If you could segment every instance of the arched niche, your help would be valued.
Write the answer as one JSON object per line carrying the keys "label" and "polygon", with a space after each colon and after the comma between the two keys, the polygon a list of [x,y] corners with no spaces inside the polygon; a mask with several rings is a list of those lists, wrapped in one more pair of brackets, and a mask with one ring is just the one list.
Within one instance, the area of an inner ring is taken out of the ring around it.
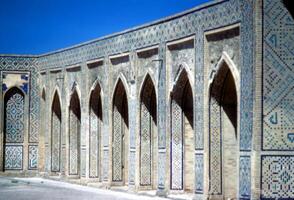
{"label": "arched niche", "polygon": [[113,97],[113,106],[112,121],[113,125],[112,131],[113,129],[112,138],[112,181],[123,185],[126,181],[128,176],[128,172],[127,168],[128,164],[128,144],[129,130],[128,107],[128,103],[127,94],[123,82],[119,79],[116,85],[115,90]]}
{"label": "arched niche", "polygon": [[24,108],[25,104],[25,96],[23,91],[17,87],[12,87],[5,93],[4,98],[4,170],[23,170],[23,160],[24,154],[23,150],[24,146],[25,121],[25,112]]}
{"label": "arched niche", "polygon": [[226,199],[233,199],[237,198],[238,172],[237,166],[238,156],[238,137],[237,133],[238,127],[238,104],[237,83],[231,70],[227,62],[221,62],[210,86],[209,101],[209,157],[210,191],[212,195],[222,195]]}
{"label": "arched niche", "polygon": [[140,165],[140,186],[146,187],[146,189],[156,189],[157,171],[157,162],[155,159],[157,156],[157,106],[156,93],[154,85],[150,76],[146,75],[140,94]]}
{"label": "arched niche", "polygon": [[194,177],[191,175],[194,174],[194,138],[193,115],[193,94],[191,85],[189,80],[187,71],[183,69],[176,80],[176,83],[172,91],[171,98],[171,139],[170,143],[171,153],[171,159],[170,164],[171,168],[170,173],[170,186],[171,190],[184,190],[192,193],[194,186]]}
{"label": "arched niche", "polygon": [[61,157],[60,159],[61,151],[61,118],[61,107],[59,95],[57,92],[55,92],[52,103],[51,108],[51,172],[60,172],[60,163]]}
{"label": "arched niche", "polygon": [[81,115],[80,100],[76,89],[75,88],[70,98],[69,113],[69,175],[75,175],[79,176],[80,174],[80,136],[81,128],[80,130],[81,122]]}
{"label": "arched niche", "polygon": [[100,177],[101,169],[101,140],[102,136],[101,132],[102,120],[102,108],[101,93],[101,89],[99,84],[96,84],[96,85],[92,91],[91,91],[89,103],[89,152],[90,150],[89,159],[89,177],[92,178],[102,178]]}

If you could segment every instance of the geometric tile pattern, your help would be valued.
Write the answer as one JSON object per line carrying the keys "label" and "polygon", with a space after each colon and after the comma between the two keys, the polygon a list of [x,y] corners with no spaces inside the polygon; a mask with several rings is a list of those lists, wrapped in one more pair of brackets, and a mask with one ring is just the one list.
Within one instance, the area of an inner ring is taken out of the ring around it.
{"label": "geometric tile pattern", "polygon": [[117,182],[124,181],[125,181],[124,176],[124,169],[125,159],[126,148],[125,144],[125,140],[128,128],[128,103],[125,89],[123,84],[121,80],[119,79],[115,88],[115,93],[113,101],[113,125],[112,148],[112,180]]}
{"label": "geometric tile pattern", "polygon": [[[166,174],[166,166],[165,168],[166,163],[165,158],[166,160],[166,155],[165,151],[166,147],[166,136],[167,132],[166,119],[166,115],[159,113],[165,113],[167,108],[166,99],[166,90],[167,92],[166,85],[166,73],[167,75],[166,69],[164,66],[164,60],[161,60],[158,64],[158,78],[159,76],[158,83],[158,94],[162,95],[158,95],[158,103],[157,107],[158,113],[158,159],[157,167],[158,171],[158,186],[157,186],[159,190],[164,190],[165,188],[166,180],[165,182]],[[161,44],[159,47],[159,55],[163,55],[163,51],[164,53],[167,45]],[[163,59],[164,57],[165,56],[161,56],[158,58]]]}
{"label": "geometric tile pattern", "polygon": [[123,131],[122,118],[119,112],[118,111],[116,106],[114,106],[113,115],[113,172],[112,170],[113,176],[113,181],[122,181],[122,175],[123,177],[122,171],[123,159],[122,134]]}
{"label": "geometric tile pattern", "polygon": [[180,70],[180,74],[175,74],[179,76],[178,77],[176,84],[173,89],[172,93],[171,108],[171,175],[172,173],[171,180],[171,189],[176,190],[183,190],[183,183],[184,167],[183,169],[184,161],[184,133],[186,134],[184,131],[184,106],[187,100],[188,92],[186,92],[187,85],[189,85],[189,83],[186,69]]}
{"label": "geometric tile pattern", "polygon": [[261,199],[294,199],[294,156],[262,156],[262,170],[261,175],[262,179],[261,182],[262,186],[261,195]]}
{"label": "geometric tile pattern", "polygon": [[171,189],[175,190],[179,190],[183,189],[183,135],[182,130],[183,132],[182,115],[182,110],[180,106],[175,100],[172,100],[172,104],[171,109],[172,109],[171,122],[171,175],[172,173],[171,180]]}
{"label": "geometric tile pattern", "polygon": [[[12,57],[10,58],[0,58],[0,69],[6,69],[10,68],[28,69],[32,62],[32,66],[36,66],[37,60],[40,65],[40,69],[61,67],[107,55],[113,55],[121,52],[125,52],[131,49],[136,49],[173,40],[197,33],[197,40],[202,37],[204,31],[239,22],[241,18],[240,13],[245,16],[249,14],[240,9],[246,8],[247,1],[222,1],[205,9],[201,9],[178,17],[172,20],[168,20],[128,32],[120,34],[117,36],[109,37],[63,51],[57,53],[45,55],[37,59],[30,59],[27,65],[25,59]],[[203,82],[204,78],[203,71],[203,54],[200,50],[204,48],[196,48],[196,74],[195,79],[197,83],[196,94],[197,109],[196,122],[196,143],[199,149],[203,148],[203,132],[204,128],[203,117],[204,108],[199,105],[203,105]],[[32,73],[32,81],[30,111],[30,129],[29,142],[38,142],[38,115],[39,111],[37,73]],[[240,121],[246,121],[246,116],[249,116],[249,123],[242,123],[241,127],[246,125],[250,135],[251,118],[249,109],[242,113]],[[165,105],[165,87],[161,84],[160,92],[164,91],[160,100],[160,105]],[[249,55],[246,52],[250,51],[251,39],[244,42],[250,46],[241,47],[248,50],[244,52],[244,58]],[[160,115],[159,123],[161,130],[165,130],[163,123],[166,120],[164,116]],[[250,64],[244,62],[242,69],[251,68],[247,66],[252,66],[252,60],[249,59]],[[245,95],[253,89],[249,85],[244,92]],[[250,33],[253,31],[246,29],[251,27],[245,27],[242,34],[246,33]],[[163,71],[160,83],[164,83],[165,72]],[[160,141],[164,141],[166,132],[163,131],[164,135],[160,135]],[[245,81],[241,83],[241,88],[245,87],[248,82]],[[164,167],[161,164],[160,172],[165,173]],[[244,106],[244,109],[250,108],[250,100],[249,103]],[[159,177],[160,180],[165,180],[160,178],[165,176],[162,173]],[[203,40],[197,41],[197,43],[202,45]],[[286,138],[292,138],[290,133]],[[15,59],[18,62],[14,65]],[[162,111],[162,106],[158,108]],[[250,99],[252,95],[248,95]],[[159,146],[164,147],[164,145]]]}
{"label": "geometric tile pattern", "polygon": [[216,99],[211,97],[210,102],[210,113],[209,117],[210,121],[210,181],[211,179],[210,186],[211,192],[213,192],[213,194],[221,194],[221,182],[222,178],[221,169],[222,162],[221,155],[222,157],[221,150],[221,136],[220,123],[221,125],[220,116],[220,109],[221,109]]}
{"label": "geometric tile pattern", "polygon": [[[222,136],[221,123],[221,107],[220,103],[221,93],[222,81],[223,80],[221,76],[227,73],[221,73],[214,79],[210,95],[209,110],[209,124],[210,138],[209,136],[210,144],[210,149],[209,153],[210,159],[210,181],[211,179],[210,185],[210,189],[213,194],[222,194],[222,174],[221,170],[222,162],[222,151],[221,140]],[[221,71],[224,67],[223,67],[218,70]]]}
{"label": "geometric tile pattern", "polygon": [[28,168],[31,169],[38,169],[38,146],[36,145],[29,145],[29,164]]}
{"label": "geometric tile pattern", "polygon": [[240,27],[241,31],[240,36],[241,40],[240,47],[241,52],[240,53],[242,56],[240,60],[241,67],[240,74],[240,107],[240,135],[239,139],[240,145],[240,150],[249,151],[251,150],[252,137],[253,125],[253,102],[254,80],[253,75],[254,69],[254,59],[253,55],[256,54],[251,50],[254,46],[254,41],[253,32],[254,34],[253,24],[254,20],[253,13],[255,1],[253,0],[249,0],[247,1],[241,1],[241,7],[242,23]]}
{"label": "geometric tile pattern", "polygon": [[69,143],[69,161],[70,159],[69,168],[69,174],[72,175],[78,175],[79,173],[79,162],[80,158],[79,153],[80,148],[79,147],[80,127],[80,121],[76,115],[71,109],[70,112],[70,123],[69,128],[70,126],[69,134],[70,132]]}
{"label": "geometric tile pattern", "polygon": [[5,139],[4,143],[5,151],[5,162],[4,166],[5,170],[14,169],[14,170],[23,168],[23,145],[8,145],[14,143],[22,143],[24,140],[24,101],[24,95],[22,91],[16,87],[12,87],[5,93],[4,100],[4,104],[5,132]]}
{"label": "geometric tile pattern", "polygon": [[155,101],[156,102],[155,98],[151,98],[155,96],[154,93],[155,92],[153,84],[151,79],[148,75],[144,81],[144,85],[141,92],[141,106],[140,113],[141,111],[140,122],[140,184],[143,185],[147,186],[152,184],[152,167],[153,161],[152,163],[153,154],[152,156],[153,140],[153,131],[155,127],[153,127],[153,121],[152,116],[154,116],[154,105],[151,104]]}
{"label": "geometric tile pattern", "polygon": [[239,170],[239,174],[240,172],[239,179],[239,198],[244,199],[250,199],[251,191],[251,169],[250,171],[251,167],[250,157],[248,156],[242,156],[240,157]]}
{"label": "geometric tile pattern", "polygon": [[5,131],[6,141],[7,143],[12,142],[12,143],[19,142],[17,143],[23,142],[24,138],[24,98],[23,94],[20,90],[15,87],[7,91],[5,98],[5,124],[6,128]]}
{"label": "geometric tile pattern", "polygon": [[101,135],[100,132],[100,121],[97,116],[93,110],[93,108],[91,108],[90,113],[90,155],[90,169],[89,173],[90,178],[98,178],[99,174],[99,159],[100,161],[99,154],[100,145],[99,136]]}
{"label": "geometric tile pattern", "polygon": [[294,125],[293,121],[294,111],[294,53],[293,55],[294,49],[294,20],[281,1],[275,1],[265,0],[264,5],[265,13],[267,13],[264,17],[264,37],[264,43],[263,56],[264,60],[263,73],[263,122],[264,126],[263,137],[263,150],[294,150]]}
{"label": "geometric tile pattern", "polygon": [[225,1],[214,6],[199,10],[196,12],[182,16],[173,20],[168,20],[165,22],[153,25],[140,29],[122,34],[116,37],[107,37],[102,40],[98,40],[69,50],[43,56],[38,59],[40,64],[40,69],[48,68],[52,68],[60,66],[73,65],[71,64],[77,63],[82,60],[89,60],[104,56],[105,55],[113,55],[121,52],[125,52],[131,49],[140,49],[140,48],[157,44],[163,41],[169,41],[196,33],[198,28],[205,30],[211,28],[222,25],[236,23],[240,17],[240,1],[233,1],[229,2]]}
{"label": "geometric tile pattern", "polygon": [[[185,37],[197,33],[195,36],[201,38],[205,30],[212,30],[212,29],[240,22],[243,4],[246,5],[247,1],[219,1],[214,6],[210,6],[204,9],[198,9],[190,13],[178,17],[171,20],[167,20],[157,24],[152,24],[149,26],[119,34],[113,37],[105,37],[103,40],[99,39],[89,43],[63,51],[57,53],[45,55],[38,58],[40,69],[61,67],[74,64],[83,61],[90,60],[108,55],[112,55],[157,44],[164,44],[165,41],[170,41]],[[204,79],[203,72],[203,58],[202,48],[196,48],[196,82],[197,91],[195,101],[197,102],[196,129],[196,137],[195,141],[199,150],[204,147],[203,133],[204,127],[203,117],[204,110],[202,106],[204,97],[203,92]],[[160,70],[159,89],[160,97],[158,100],[159,103],[158,110],[162,111],[166,111],[165,80],[165,66]],[[165,134],[159,134],[159,146],[161,149],[165,148],[165,140],[166,128],[164,122],[166,121],[164,115],[159,114],[159,132]],[[197,43],[203,46],[203,40],[199,40],[199,42],[197,37]],[[160,172],[165,173],[165,171],[161,163]],[[162,173],[158,178],[162,181],[164,176]],[[164,182],[159,182],[160,187],[164,187]],[[244,30],[245,33],[250,33],[250,30]],[[250,62],[249,65],[243,67],[253,66]],[[247,56],[247,51],[245,55]]]}
{"label": "geometric tile pattern", "polygon": [[5,170],[21,170],[23,166],[23,147],[20,145],[6,145],[5,148]]}
{"label": "geometric tile pattern", "polygon": [[52,146],[51,152],[52,150],[51,161],[51,171],[54,172],[59,172],[60,170],[60,163],[61,145],[61,121],[59,117],[57,116],[56,111],[52,111],[52,134],[51,138]]}
{"label": "geometric tile pattern", "polygon": [[150,114],[144,103],[141,103],[141,124],[140,131],[141,129],[140,142],[140,184],[143,185],[151,185],[152,161],[152,157],[151,136],[152,138],[151,131],[151,119]]}
{"label": "geometric tile pattern", "polygon": [[[10,78],[8,76],[16,76],[16,74],[12,72],[4,71],[7,70],[17,70],[18,72],[24,72],[19,74],[20,78],[17,78],[18,82],[13,85],[17,85],[28,95],[28,99],[30,103],[29,106],[29,116],[28,114],[29,120],[29,143],[38,143],[39,127],[39,113],[40,101],[38,80],[39,78],[38,67],[38,63],[37,58],[26,57],[22,56],[21,57],[13,56],[0,56],[0,69],[3,70],[3,76],[8,75],[6,78]],[[13,86],[4,79],[6,87]],[[3,84],[2,87],[3,89]]]}

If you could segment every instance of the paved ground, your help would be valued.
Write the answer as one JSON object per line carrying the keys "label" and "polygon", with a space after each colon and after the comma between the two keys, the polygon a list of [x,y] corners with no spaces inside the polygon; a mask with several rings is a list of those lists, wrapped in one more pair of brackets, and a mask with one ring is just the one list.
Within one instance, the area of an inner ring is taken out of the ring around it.
{"label": "paved ground", "polygon": [[161,200],[165,200],[167,199],[156,197],[150,197],[125,193],[88,187],[72,184],[61,182],[38,178],[22,178],[0,177],[0,200],[138,200],[136,199],[152,200],[156,199]]}

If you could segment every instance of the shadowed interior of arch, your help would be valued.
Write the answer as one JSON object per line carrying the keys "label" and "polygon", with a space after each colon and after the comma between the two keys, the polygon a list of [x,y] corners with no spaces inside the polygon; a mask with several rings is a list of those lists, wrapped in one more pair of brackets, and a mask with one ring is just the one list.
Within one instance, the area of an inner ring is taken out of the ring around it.
{"label": "shadowed interior of arch", "polygon": [[283,0],[283,4],[284,4],[286,8],[289,12],[291,15],[293,19],[294,17],[294,10],[293,5],[290,5],[294,2],[293,1],[287,0]]}
{"label": "shadowed interior of arch", "polygon": [[128,107],[128,103],[126,91],[123,84],[121,80],[119,80],[116,86],[113,99],[113,124],[112,147],[112,181],[123,185],[127,183],[126,179],[128,176],[128,139],[129,135],[128,134],[129,130]]}
{"label": "shadowed interior of arch", "polygon": [[101,92],[100,86],[97,84],[93,91],[91,93],[90,97],[89,124],[89,149],[90,153],[89,158],[90,159],[89,164],[89,177],[92,178],[100,178],[101,168],[101,139],[102,135],[101,135],[102,113]]}
{"label": "shadowed interior of arch", "polygon": [[61,108],[60,103],[59,96],[57,92],[55,92],[52,104],[52,109],[51,107],[52,112],[51,119],[51,171],[54,172],[59,172],[60,170],[60,163],[61,143]]}
{"label": "shadowed interior of arch", "polygon": [[194,141],[193,130],[193,100],[192,89],[188,77],[186,70],[184,68],[181,72],[172,93],[171,114],[171,179],[171,189],[176,190],[183,190],[191,192],[193,191],[194,183],[194,179],[192,175],[194,167],[193,161],[194,153],[193,145]]}
{"label": "shadowed interior of arch", "polygon": [[70,117],[69,118],[69,147],[70,151],[69,156],[69,175],[80,175],[80,133],[81,115],[80,102],[79,97],[76,90],[75,89],[71,96],[69,110]]}
{"label": "shadowed interior of arch", "polygon": [[155,88],[151,78],[148,74],[144,81],[143,86],[140,93],[140,185],[145,187],[145,189],[156,189],[157,173],[157,165],[156,161],[157,155],[157,112],[156,99]]}
{"label": "shadowed interior of arch", "polygon": [[[210,93],[209,117],[210,139],[210,175],[211,183],[210,187],[213,194],[219,193],[221,190],[225,199],[237,197],[237,159],[238,145],[237,138],[237,92],[234,78],[227,64],[223,63],[213,81]],[[217,184],[222,183],[221,186]],[[214,156],[218,155],[218,157]]]}
{"label": "shadowed interior of arch", "polygon": [[113,105],[121,115],[124,122],[127,127],[129,126],[128,120],[128,105],[127,94],[123,84],[121,80],[120,79],[117,83],[115,90],[114,96]]}

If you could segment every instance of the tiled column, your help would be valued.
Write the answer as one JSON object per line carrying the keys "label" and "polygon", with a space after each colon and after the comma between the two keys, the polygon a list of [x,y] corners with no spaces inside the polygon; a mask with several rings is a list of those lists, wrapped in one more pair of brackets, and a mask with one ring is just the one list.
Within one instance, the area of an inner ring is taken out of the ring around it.
{"label": "tiled column", "polygon": [[166,196],[167,190],[165,183],[166,179],[166,168],[169,166],[166,166],[166,122],[167,106],[166,108],[167,102],[167,97],[166,92],[167,94],[166,77],[166,56],[165,58],[166,47],[165,43],[161,43],[159,47],[159,56],[158,65],[159,69],[158,73],[158,94],[160,94],[158,97],[158,105],[157,103],[158,109],[158,163],[158,180],[157,195],[162,196]]}
{"label": "tiled column", "polygon": [[203,30],[199,29],[196,33],[195,40],[195,71],[194,78],[195,76],[194,87],[195,88],[194,95],[195,93],[194,102],[194,127],[197,127],[194,129],[195,139],[195,170],[194,174],[195,178],[194,189],[194,199],[202,199],[204,191],[204,62],[203,58],[204,52],[204,41]]}
{"label": "tiled column", "polygon": [[130,55],[130,63],[131,65],[130,80],[131,78],[130,85],[129,108],[129,132],[130,136],[129,147],[129,178],[128,176],[129,188],[130,190],[134,190],[135,184],[135,180],[136,172],[135,174],[136,168],[136,121],[137,123],[136,116],[137,97],[136,92],[135,71],[136,68],[135,63],[135,58],[136,60],[135,52],[131,52]]}

